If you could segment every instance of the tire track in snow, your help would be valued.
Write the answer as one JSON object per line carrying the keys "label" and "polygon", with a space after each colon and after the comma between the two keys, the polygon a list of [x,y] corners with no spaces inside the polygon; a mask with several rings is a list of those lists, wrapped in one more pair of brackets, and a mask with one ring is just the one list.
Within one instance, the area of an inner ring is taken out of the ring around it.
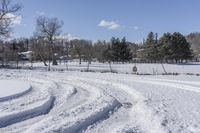
{"label": "tire track in snow", "polygon": [[[166,86],[168,89],[173,90],[173,88],[180,90],[187,91],[190,93],[191,92],[199,93],[199,82],[189,81],[185,82],[183,81],[169,80],[171,81],[167,80],[166,82],[164,78],[162,81],[158,80],[158,81],[153,79],[153,82],[152,79],[148,78],[141,78],[140,80],[140,77],[134,78],[136,77],[128,77],[130,78],[126,77],[125,79],[127,80],[125,80],[122,78],[117,76],[112,79],[112,82],[116,80],[117,80],[118,83],[120,78],[121,79],[120,84],[126,84],[126,85],[131,83],[132,81],[133,83],[132,85],[131,85],[134,90],[134,83],[134,82],[138,83],[142,85],[141,87],[144,86],[148,87],[148,84],[151,84],[157,86],[158,86],[161,90],[163,86]],[[126,125],[125,127],[119,130],[116,131],[119,132],[123,132],[128,131],[124,129],[127,129],[127,127]],[[164,119],[160,119],[163,121],[159,121],[164,125],[162,126],[166,126],[162,123],[164,122],[164,124],[166,120],[165,116]],[[105,79],[104,77],[104,79],[109,81],[111,79]],[[135,131],[133,130],[133,132],[137,132]],[[135,128],[138,129],[138,127]],[[131,130],[127,130],[129,131],[131,131]],[[170,129],[169,126],[168,128]],[[134,125],[133,123],[132,125]],[[154,113],[154,110],[153,111]],[[170,130],[169,131],[170,133]]]}
{"label": "tire track in snow", "polygon": [[167,86],[171,88],[177,88],[182,90],[196,92],[196,93],[200,93],[200,88],[198,87],[196,87],[196,85],[200,85],[198,82],[186,82],[180,81],[164,80],[148,79],[144,80],[146,81],[142,80],[137,80],[136,82],[140,83],[149,84],[164,86]]}
{"label": "tire track in snow", "polygon": [[26,111],[19,112],[15,114],[15,113],[5,116],[0,117],[0,128],[8,126],[12,124],[26,120],[34,117],[48,113],[51,109],[53,105],[52,104],[54,101],[55,100],[54,97],[50,97],[49,99],[42,104],[36,107],[25,110]]}
{"label": "tire track in snow", "polygon": [[[80,105],[75,107],[70,110],[64,111],[54,116],[50,117],[43,121],[41,121],[39,128],[37,123],[36,127],[33,127],[26,131],[29,132],[69,132],[67,133],[74,132],[79,132],[88,126],[103,118],[111,111],[117,107],[120,106],[120,103],[114,99],[108,96],[104,96],[104,95],[100,90],[99,88],[94,87],[94,85],[90,85],[90,84],[83,81],[78,80],[78,82],[76,79],[71,77],[72,79],[70,83],[71,84],[73,84],[77,86],[77,81],[78,85],[82,87],[89,92],[90,92],[90,95],[86,102]],[[54,122],[52,124],[51,121],[48,125],[49,120]],[[62,120],[65,119],[65,121]],[[56,124],[59,123],[59,125]]]}
{"label": "tire track in snow", "polygon": [[[152,120],[156,121],[154,115],[155,114],[150,114],[153,112],[149,111],[141,112],[141,110],[149,110],[148,107],[147,109],[145,104],[144,106],[143,97],[138,92],[130,93],[134,90],[133,89],[123,85],[115,83],[115,85],[112,81],[112,86],[114,85],[114,87],[112,88],[117,88],[121,90],[126,92],[134,98],[129,100],[131,101],[135,101],[133,102],[138,104],[136,104],[136,108],[138,108],[135,115],[138,123],[138,118],[136,117],[141,116],[145,117],[148,116],[150,113],[149,123],[151,123],[151,119]],[[78,121],[78,123],[77,125],[76,121],[65,120],[68,121],[68,124],[66,124],[66,122],[63,124],[60,125],[64,125],[60,128],[52,126],[47,128],[44,132],[46,131],[66,132],[79,132],[83,129],[84,129],[88,126],[95,123],[96,122],[91,122],[89,123],[87,122],[96,117],[90,114],[91,115],[87,115],[90,116],[89,120],[85,119],[85,121]],[[162,127],[159,127],[160,121],[158,120],[157,124],[153,125],[155,126],[149,127],[153,130],[149,132],[159,131],[162,132]],[[78,112],[77,116],[79,115],[80,117],[80,108],[76,109],[72,111],[77,112]],[[75,79],[75,77],[71,79],[75,80],[75,84],[79,83],[80,86],[80,81],[76,81],[77,77]],[[125,126],[129,125],[129,126],[133,124],[134,123],[129,122],[124,125]],[[82,82],[87,82],[88,85],[88,80],[82,79],[81,78]],[[88,87],[91,89],[94,86],[95,82],[92,82],[92,87]],[[103,85],[101,86],[105,86],[105,82],[104,84],[101,83],[102,81],[102,80],[98,82]],[[95,94],[98,92],[90,92],[90,94]],[[87,107],[85,107],[87,104],[81,106],[87,109]],[[137,124],[141,126],[141,123],[144,121],[142,121]],[[97,121],[102,118],[99,117],[99,118],[94,121]],[[103,89],[101,88],[97,88],[96,90]],[[51,121],[51,119],[49,119],[45,121]],[[64,126],[72,124],[71,125],[66,127]],[[70,118],[74,118],[72,119],[76,118],[74,116]],[[107,113],[103,113],[105,117],[105,115]],[[42,132],[40,129],[39,132]],[[93,99],[95,99],[94,96]],[[31,129],[30,129],[31,131],[33,130]],[[40,126],[43,127],[45,126]],[[147,129],[149,128],[148,126]],[[90,80],[89,82],[91,82]],[[98,83],[97,81],[96,83]],[[129,90],[131,89],[131,91]],[[93,104],[92,106],[94,106]],[[94,110],[93,108],[92,110]],[[43,123],[45,123],[44,121]],[[142,126],[144,126],[143,124]]]}
{"label": "tire track in snow", "polygon": [[[58,88],[53,90],[52,93],[56,98],[54,107],[52,109],[49,113],[43,116],[41,116],[38,118],[33,118],[32,120],[22,121],[24,122],[18,123],[15,125],[17,126],[13,125],[13,126],[9,128],[4,130],[6,132],[13,132],[13,130],[15,130],[14,132],[26,132],[24,133],[28,132],[26,130],[38,123],[42,123],[46,121],[46,119],[50,119],[54,117],[54,115],[56,120],[56,114],[61,114],[66,110],[74,108],[77,106],[86,102],[88,98],[88,92],[81,88],[77,88],[79,87],[75,85],[76,88],[75,88],[71,85],[71,81],[65,82],[64,79],[61,83],[61,81],[53,80],[50,78],[46,79],[45,77],[45,80],[47,80],[55,84]],[[21,128],[17,128],[18,130],[16,131],[16,127],[20,127]],[[31,122],[29,121],[33,121]],[[31,123],[31,125],[29,124]]]}
{"label": "tire track in snow", "polygon": [[[118,123],[113,122],[110,126],[114,129],[108,131],[112,132],[138,132],[161,133],[165,131],[161,125],[162,121],[145,103],[146,98],[142,94],[135,90],[134,91],[134,86],[130,86],[127,84],[133,82],[137,82],[144,86],[148,86],[148,84],[152,84],[158,86],[167,86],[170,88],[176,88],[186,90],[188,91],[199,92],[199,88],[195,86],[192,82],[185,83],[184,85],[180,86],[181,82],[171,81],[156,81],[149,78],[142,79],[134,78],[127,78],[124,80],[119,77],[112,77],[108,76],[98,77],[99,74],[93,76],[89,75],[89,77],[81,75],[78,77],[74,76],[70,76],[63,74],[57,76],[57,80],[52,76],[47,74],[47,76],[42,76],[42,78],[37,80],[46,80],[50,82],[54,86],[58,86],[52,88],[50,92],[51,95],[55,96],[55,103],[51,111],[43,116],[40,116],[36,121],[30,124],[30,120],[26,120],[27,124],[15,127],[23,129],[17,131],[21,132],[30,132],[28,131],[37,132],[84,132],[95,131],[93,130],[88,130],[88,126],[89,127],[95,128],[99,126],[105,126],[106,122],[114,115],[112,114],[108,117],[109,112],[116,111],[114,107],[122,106],[127,103],[131,103],[131,105],[127,112],[128,112],[129,118],[126,122],[114,125]],[[71,90],[69,94],[64,94],[68,91],[67,89]],[[15,130],[14,126],[11,128]],[[46,81],[44,84],[48,84]],[[121,92],[124,95],[120,95]]]}
{"label": "tire track in snow", "polygon": [[[161,120],[145,103],[145,98],[139,92],[128,86],[122,83],[116,82],[112,80],[111,82],[108,81],[104,79],[96,79],[94,83],[97,83],[102,85],[103,86],[108,86],[114,90],[119,90],[128,94],[129,98],[127,99],[132,105],[132,106],[129,112],[130,120],[128,120],[123,124],[118,127],[112,128],[115,129],[110,132],[122,132],[126,131],[124,130],[124,126],[126,130],[130,132],[130,131],[135,132],[137,128],[137,131],[142,132],[157,133],[157,132],[161,133],[165,133],[167,131],[161,125],[162,121]],[[90,79],[89,77],[90,81],[89,79],[90,82],[94,81],[94,79]],[[121,98],[116,98],[119,99]]]}
{"label": "tire track in snow", "polygon": [[[49,103],[51,107],[48,111],[42,114],[38,115],[40,117],[35,117],[31,119],[24,121],[15,124],[10,126],[10,127],[5,128],[1,131],[8,132],[13,132],[14,129],[14,132],[20,132],[20,133],[27,129],[31,126],[29,122],[28,124],[28,121],[32,121],[31,124],[35,125],[39,121],[48,116],[52,112],[56,112],[55,106],[59,108],[64,104],[60,101],[63,101],[60,99],[66,99],[66,100],[73,96],[75,93],[76,95],[76,89],[75,89],[70,86],[67,87],[69,87],[67,91],[65,87],[65,89],[62,89],[60,86],[62,85],[59,85],[55,82],[45,78],[38,78],[36,79],[32,79],[31,82],[37,82],[42,84],[39,84],[44,86],[42,87],[41,86],[41,90],[43,90],[44,91],[46,87],[44,89],[43,87],[45,86],[49,86],[51,88],[49,89],[48,90],[48,94],[52,96],[54,99],[55,100],[50,103]],[[41,95],[42,95],[39,88],[39,90],[37,89],[35,89],[37,94],[38,92],[40,96]],[[38,110],[41,114],[43,112],[39,110]],[[45,109],[44,106],[41,108]],[[15,127],[21,127],[19,128],[15,129],[17,128]],[[33,96],[32,94],[31,96]],[[44,97],[46,97],[45,95]],[[36,98],[35,100],[37,100]],[[50,110],[51,109],[53,110]]]}
{"label": "tire track in snow", "polygon": [[29,93],[25,95],[18,98],[12,99],[8,101],[1,102],[0,105],[0,112],[1,110],[0,119],[0,128],[8,126],[12,124],[26,120],[31,118],[45,114],[49,112],[53,106],[53,103],[55,99],[48,91],[48,87],[45,91],[41,91],[41,87],[40,90],[38,87],[37,89],[33,88],[33,90]]}

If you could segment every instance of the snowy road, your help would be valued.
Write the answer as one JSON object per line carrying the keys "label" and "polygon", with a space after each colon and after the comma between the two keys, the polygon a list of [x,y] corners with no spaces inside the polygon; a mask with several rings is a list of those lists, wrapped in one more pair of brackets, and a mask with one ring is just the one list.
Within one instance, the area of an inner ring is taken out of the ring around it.
{"label": "snowy road", "polygon": [[128,74],[123,74],[68,72],[56,72],[28,71],[22,70],[18,71],[14,70],[1,70],[0,75],[1,79],[8,80],[13,80],[17,79],[23,81],[29,82],[33,88],[30,92],[18,97],[9,100],[0,101],[0,133],[8,133],[45,133],[49,132],[70,133],[79,133],[83,132],[90,133],[141,133],[200,133],[200,86],[199,77],[195,76],[139,76]]}

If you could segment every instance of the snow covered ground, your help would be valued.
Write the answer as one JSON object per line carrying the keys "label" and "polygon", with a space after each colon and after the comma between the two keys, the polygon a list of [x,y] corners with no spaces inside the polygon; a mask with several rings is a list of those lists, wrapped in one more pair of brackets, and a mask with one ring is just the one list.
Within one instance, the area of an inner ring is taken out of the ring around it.
{"label": "snow covered ground", "polygon": [[18,97],[24,94],[29,92],[30,90],[31,92],[31,86],[28,84],[27,83],[14,80],[13,81],[9,80],[0,80],[0,101],[6,100],[11,98]]}
{"label": "snow covered ground", "polygon": [[[164,67],[167,73],[171,73],[188,74],[200,74],[200,63],[189,63],[185,64],[163,64]],[[136,64],[138,71],[139,74],[163,74],[164,72],[164,70],[161,64],[159,63],[154,63],[150,64],[146,63],[136,63]],[[62,63],[57,66],[52,66],[52,69],[55,70],[66,70],[68,67],[68,70],[75,71],[83,71],[87,70],[88,63],[86,62],[82,62],[82,64],[79,64],[79,62],[68,62],[67,65],[64,63]],[[112,67],[113,71],[120,73],[131,73],[133,72],[132,69],[135,64],[133,63],[118,64],[114,63],[116,64],[112,64]],[[108,63],[104,63],[92,62],[90,65],[89,70],[94,71],[101,72],[110,71],[110,68]],[[39,62],[35,63],[34,62],[33,67],[36,69],[48,69],[48,67],[45,68],[43,63]],[[32,66],[29,64],[31,63],[24,63],[26,64],[21,64],[22,67]]]}
{"label": "snow covered ground", "polygon": [[[200,133],[200,77],[193,75],[164,76],[160,75],[145,76],[129,74],[78,72],[79,71],[53,71],[49,72],[40,70],[10,70],[2,69],[0,72],[0,77],[2,81],[10,81],[17,80],[23,82],[29,83],[32,89],[20,96],[0,101],[0,133],[52,133],[56,132],[61,133],[148,133]],[[131,66],[134,64],[121,64],[116,67],[124,73],[128,70],[125,66]],[[198,73],[199,71],[198,65],[194,65],[193,72]],[[189,67],[184,66],[184,71],[192,73]],[[146,70],[150,69],[145,67]]]}

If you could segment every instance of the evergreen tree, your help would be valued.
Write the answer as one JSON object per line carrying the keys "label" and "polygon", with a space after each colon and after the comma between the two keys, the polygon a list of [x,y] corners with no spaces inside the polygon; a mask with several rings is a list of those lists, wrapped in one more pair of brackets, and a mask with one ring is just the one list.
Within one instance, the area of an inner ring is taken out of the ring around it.
{"label": "evergreen tree", "polygon": [[190,44],[187,41],[185,37],[181,34],[177,32],[172,33],[174,34],[166,33],[161,37],[160,42],[161,51],[163,59],[165,59],[167,61],[168,59],[173,60],[175,60],[177,62],[182,62],[184,60],[190,59],[192,56],[192,52],[190,48]]}
{"label": "evergreen tree", "polygon": [[120,46],[120,42],[119,38],[114,38],[114,36],[111,40],[111,47],[112,51],[111,49],[112,53],[111,51],[112,55],[111,53],[112,57],[112,61],[117,62],[121,61],[120,60],[120,49],[121,51]]}
{"label": "evergreen tree", "polygon": [[103,53],[104,59],[108,62],[110,63],[113,59],[111,47],[109,44],[108,47]]}
{"label": "evergreen tree", "polygon": [[120,42],[120,39],[118,38],[112,38],[111,41],[111,45],[112,57],[112,61],[117,62],[126,62],[131,60],[132,59],[132,55],[130,51],[130,49],[126,41],[126,40],[125,36]]}
{"label": "evergreen tree", "polygon": [[169,59],[172,59],[171,54],[172,56],[172,50],[170,50],[170,48],[172,44],[172,35],[169,33],[164,33],[162,37],[160,38],[159,42],[159,46],[160,52],[159,50],[160,56],[164,61],[165,59],[165,62],[168,62]]}
{"label": "evergreen tree", "polygon": [[120,48],[121,46],[120,55],[120,59],[122,62],[126,62],[131,60],[132,58],[132,53],[129,51],[131,51],[128,45],[125,37],[123,37],[122,41],[121,39]]}
{"label": "evergreen tree", "polygon": [[192,56],[192,52],[190,48],[190,45],[187,41],[185,37],[185,35],[184,37],[181,33],[177,32],[174,32],[172,36],[173,36],[172,43],[173,43],[172,48],[171,48],[173,52],[172,54],[172,58],[175,59],[176,62],[180,61],[181,63],[185,58],[186,60],[191,58]]}
{"label": "evergreen tree", "polygon": [[195,33],[190,33],[189,36],[188,34],[186,38],[187,40],[190,44],[193,51],[193,55],[195,58],[197,62],[198,60],[198,58],[200,54],[200,33],[198,32],[193,32]]}
{"label": "evergreen tree", "polygon": [[109,44],[108,47],[103,53],[103,56],[104,60],[108,62],[109,63],[110,71],[112,72],[111,62],[113,59],[111,46]]}
{"label": "evergreen tree", "polygon": [[155,39],[155,36],[153,32],[150,32],[148,35],[148,36],[145,42],[145,46],[144,49],[145,47],[144,54],[144,55],[147,60],[151,62],[153,61],[157,62],[155,61],[159,59],[158,56],[159,51],[158,50],[157,39]]}

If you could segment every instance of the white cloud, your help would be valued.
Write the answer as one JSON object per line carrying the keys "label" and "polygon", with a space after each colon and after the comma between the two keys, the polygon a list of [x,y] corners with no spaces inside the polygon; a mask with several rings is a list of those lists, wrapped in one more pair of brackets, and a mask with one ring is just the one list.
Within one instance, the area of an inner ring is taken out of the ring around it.
{"label": "white cloud", "polygon": [[9,13],[5,16],[5,18],[9,18],[12,22],[12,26],[20,25],[22,21],[22,16],[19,16]]}
{"label": "white cloud", "polygon": [[15,16],[17,17],[13,20],[13,24],[16,25],[20,25],[22,21],[22,16]]}
{"label": "white cloud", "polygon": [[36,14],[40,16],[42,16],[46,14],[42,11],[36,11]]}
{"label": "white cloud", "polygon": [[66,34],[61,35],[55,38],[60,39],[62,39],[70,41],[70,40],[79,39],[79,37],[76,37],[68,33],[64,33]]}
{"label": "white cloud", "polygon": [[110,21],[102,20],[101,21],[98,25],[98,26],[107,28],[108,29],[114,30],[120,28],[121,26],[121,25],[114,21]]}
{"label": "white cloud", "polygon": [[139,27],[138,26],[134,26],[133,29],[135,30],[139,30]]}

